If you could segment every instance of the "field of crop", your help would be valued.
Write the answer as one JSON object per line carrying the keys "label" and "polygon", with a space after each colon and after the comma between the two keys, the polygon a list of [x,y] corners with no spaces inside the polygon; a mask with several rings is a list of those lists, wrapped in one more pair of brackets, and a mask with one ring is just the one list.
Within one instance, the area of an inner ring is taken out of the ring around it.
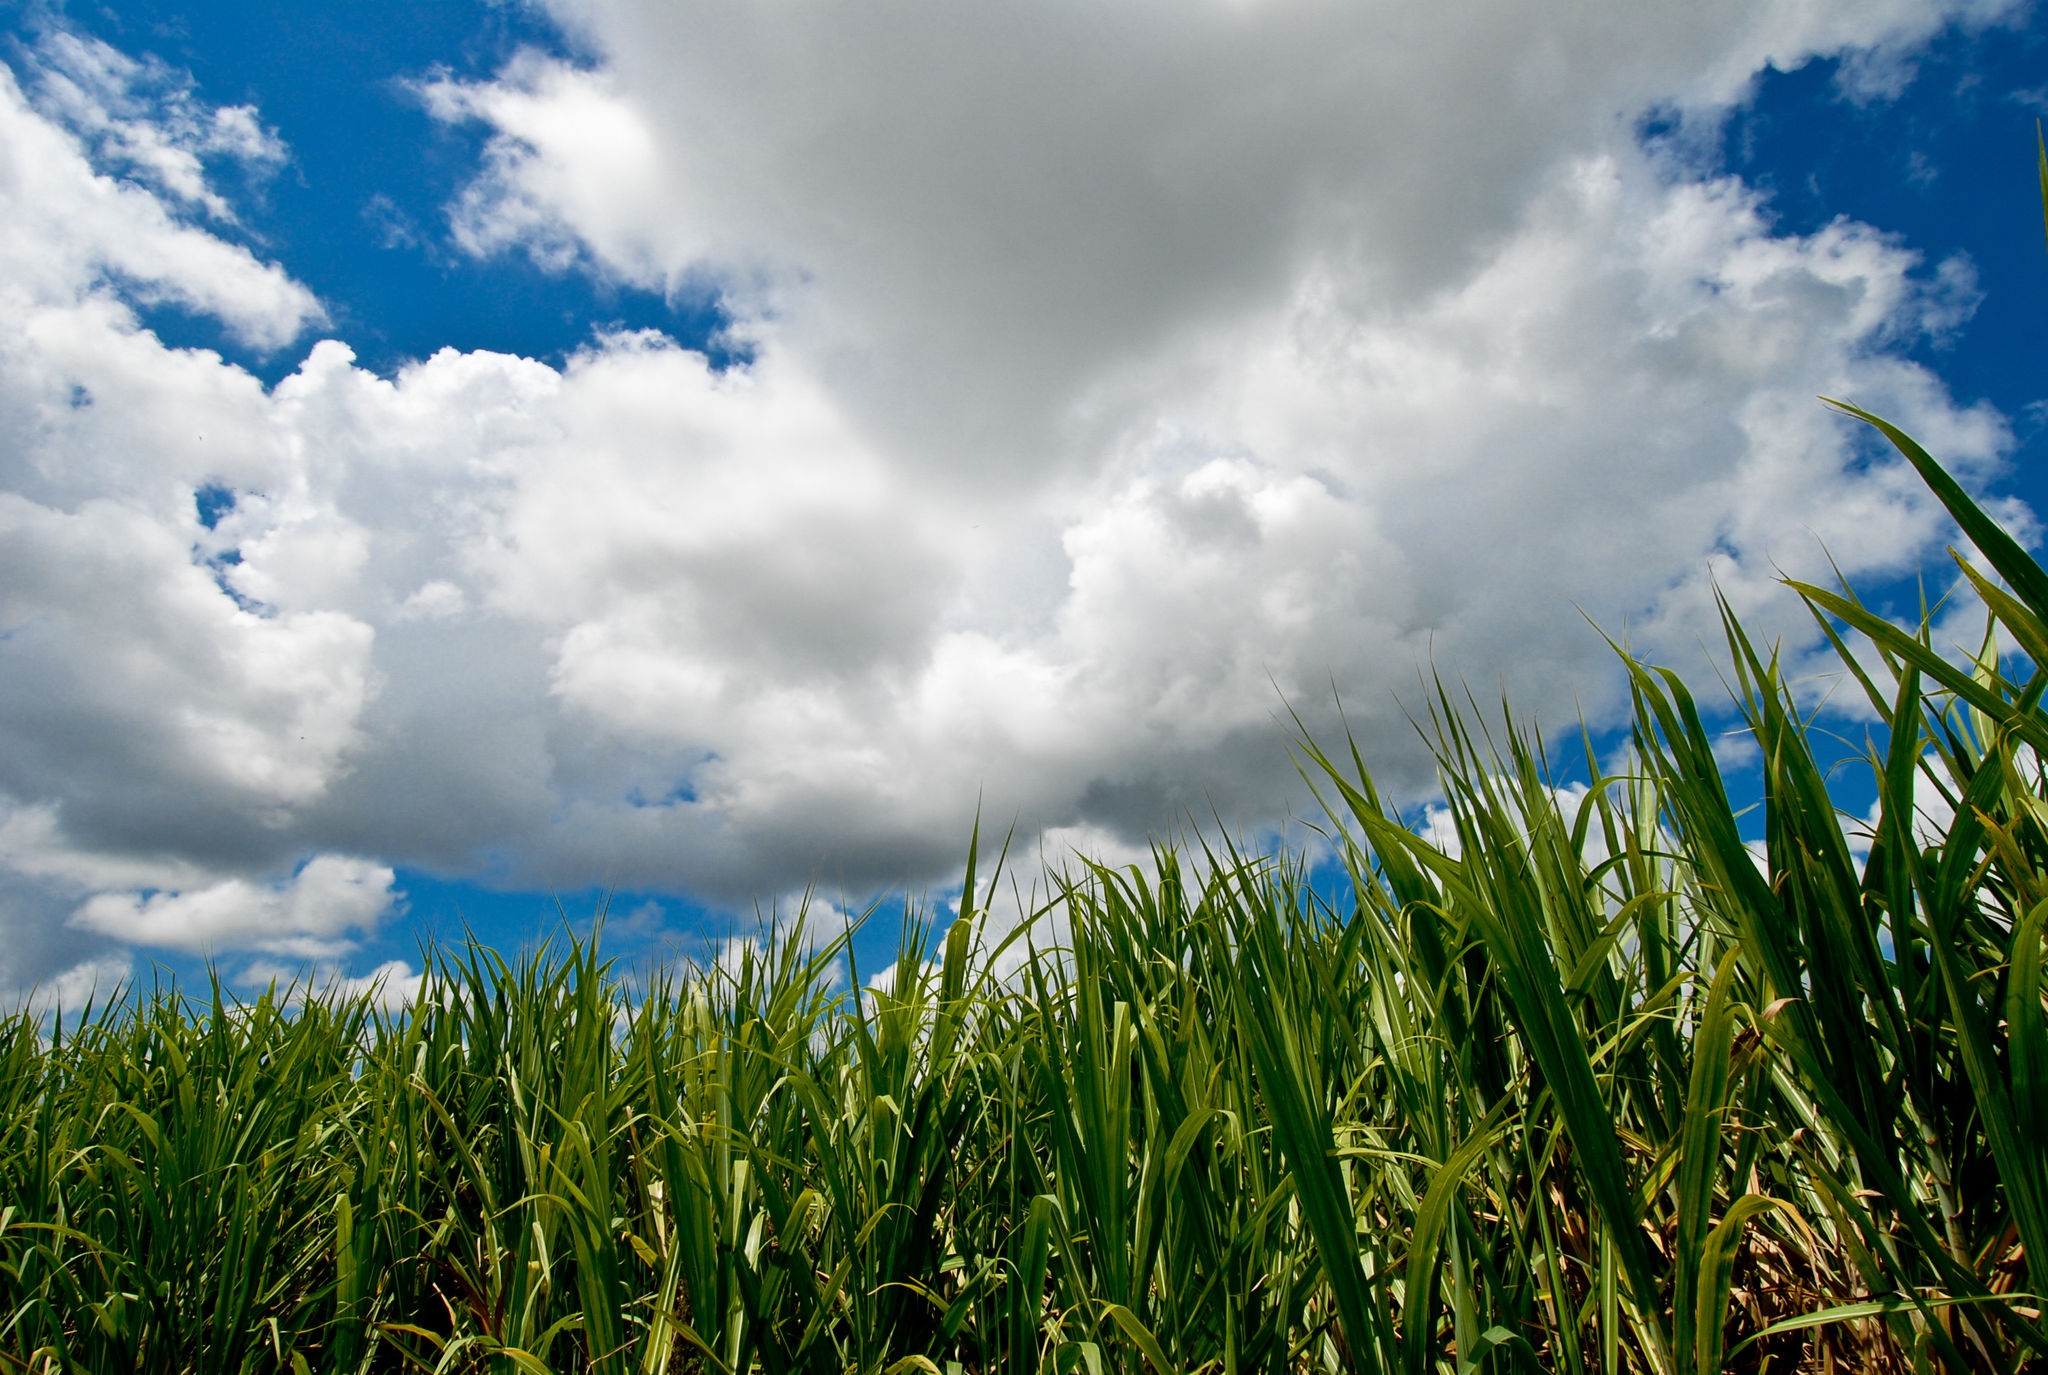
{"label": "field of crop", "polygon": [[1036,1372],[2022,1370],[2048,1360],[2037,1269],[2048,1254],[2047,718],[2048,576],[1906,437],[1888,429],[1983,555],[1960,565],[2000,632],[1972,657],[1877,617],[1843,594],[1801,587],[1870,709],[1876,821],[1847,829],[1776,661],[1727,622],[1738,708],[1761,750],[1761,812],[1737,814],[1692,694],[1671,674],[1635,664],[1632,762],[1578,794],[1554,788],[1538,743],[1442,700],[1431,724],[1457,841],[1433,847],[1386,810],[1361,759],[1302,746],[1348,886],[1310,880],[1301,857],[1160,848],[1153,867],[1057,881],[1037,921],[999,931],[971,863],[961,919],[929,940],[914,923],[885,991],[849,991],[840,944],[790,932],[719,964],[629,982],[590,945],[565,942],[513,963],[478,948],[440,953],[406,1013],[380,1013],[369,998],[142,989],[84,1016],[0,1021],[0,1367],[8,1371]]}

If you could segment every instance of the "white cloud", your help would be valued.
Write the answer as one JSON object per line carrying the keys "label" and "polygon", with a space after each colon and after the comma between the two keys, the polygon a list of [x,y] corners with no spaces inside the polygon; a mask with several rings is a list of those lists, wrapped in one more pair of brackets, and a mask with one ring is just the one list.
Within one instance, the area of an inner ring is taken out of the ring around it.
{"label": "white cloud", "polygon": [[394,616],[398,619],[442,620],[459,614],[465,609],[466,597],[462,589],[454,583],[444,579],[436,579],[423,584],[400,604]]}
{"label": "white cloud", "polygon": [[1284,295],[1316,259],[1331,260],[1341,291],[1398,308],[1456,284],[1509,235],[1527,200],[1589,151],[1627,141],[1630,120],[1655,104],[1711,121],[1765,65],[1795,66],[1817,52],[1899,53],[1956,13],[1979,17],[2011,6],[1793,0],[1743,7],[1580,3],[1429,8],[1280,3],[947,6],[916,0],[852,9],[826,3],[670,5],[629,0],[557,0],[547,7],[602,56],[590,69],[529,53],[492,82],[429,85],[438,112],[479,119],[496,132],[485,173],[457,209],[458,236],[477,248],[524,243],[551,263],[582,257],[631,280],[676,284],[713,273],[741,305],[774,313],[902,453],[946,474],[971,459],[980,485],[1013,468],[1042,472],[1080,397],[1109,370],[1153,358],[1190,328],[1234,321]]}
{"label": "white cloud", "polygon": [[37,107],[94,148],[98,162],[132,175],[182,203],[203,208],[214,220],[232,223],[237,219],[227,199],[207,183],[206,160],[228,159],[265,175],[284,163],[288,151],[274,130],[263,127],[253,106],[205,107],[196,99],[192,79],[155,59],[138,60],[102,42],[59,29],[47,33],[34,51]]}
{"label": "white cloud", "polygon": [[[275,820],[326,790],[339,758],[356,740],[356,719],[370,691],[371,629],[343,612],[321,609],[263,615],[242,607],[190,553],[191,531],[115,499],[93,499],[68,512],[0,493],[0,620],[6,625],[12,692],[0,707],[0,730],[19,740],[22,749],[6,768],[19,789],[43,800],[92,783],[168,792],[197,781],[259,821]],[[126,749],[98,779],[78,777],[75,732],[89,733],[101,750],[118,739]]]}
{"label": "white cloud", "polygon": [[264,885],[233,877],[196,890],[147,893],[100,893],[84,903],[72,917],[73,925],[129,943],[202,952],[250,946],[273,953],[315,959],[346,952],[353,933],[371,930],[398,895],[392,891],[393,871],[387,866],[356,858],[323,854],[310,860],[287,881]]}
{"label": "white cloud", "polygon": [[[140,182],[119,180],[88,162],[79,137],[31,108],[11,72],[0,69],[0,200],[6,210],[0,231],[0,304],[18,321],[9,343],[42,327],[61,331],[67,322],[49,313],[91,305],[120,320],[128,314],[110,292],[116,281],[141,302],[169,301],[219,318],[235,336],[260,349],[279,349],[324,315],[315,297],[276,265],[260,263],[248,250],[180,220],[164,200]],[[195,198],[203,205],[208,195],[193,154],[174,139],[147,148],[135,143],[148,121],[138,114],[114,122],[130,132],[118,162],[139,164],[173,198]],[[95,97],[81,90],[73,103],[88,111]]]}
{"label": "white cloud", "polygon": [[723,370],[655,335],[598,337],[563,365],[451,349],[380,378],[328,340],[276,387],[139,330],[129,302],[174,299],[277,347],[319,316],[302,285],[181,215],[208,213],[207,157],[280,155],[257,113],[209,112],[179,79],[110,51],[49,46],[37,107],[0,73],[0,504],[0,878],[23,894],[0,922],[62,933],[11,986],[128,943],[329,961],[383,917],[399,864],[541,884],[679,888],[732,903],[817,883],[852,897],[954,870],[972,816],[1018,818],[1020,843],[1142,859],[1141,835],[1193,819],[1261,826],[1302,800],[1283,742],[1281,695],[1327,733],[1336,685],[1373,760],[1409,801],[1429,786],[1426,761],[1398,704],[1428,660],[1555,722],[1613,705],[1610,660],[1580,610],[1669,661],[1689,662],[1714,628],[1710,575],[1764,635],[1811,633],[1774,587],[1778,574],[1886,576],[1929,556],[1946,527],[1915,481],[1812,397],[1843,394],[1891,413],[1976,478],[2010,445],[2000,416],[1957,404],[1900,346],[1957,327],[1975,287],[1864,225],[1779,235],[1753,191],[1638,146],[1630,130],[1652,106],[1711,124],[1764,66],[1842,50],[1902,61],[1950,10],[1932,3],[1365,8],[1297,0],[1251,5],[655,5],[564,4],[599,61],[586,69],[530,54],[487,83],[428,82],[430,108],[487,125],[491,151],[454,215],[460,243],[726,299],[743,364]]}

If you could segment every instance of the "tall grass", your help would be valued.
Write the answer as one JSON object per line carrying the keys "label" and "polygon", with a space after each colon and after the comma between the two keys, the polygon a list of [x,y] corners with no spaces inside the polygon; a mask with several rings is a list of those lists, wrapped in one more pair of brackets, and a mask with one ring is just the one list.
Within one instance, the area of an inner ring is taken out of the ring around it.
{"label": "tall grass", "polygon": [[2040,1303],[2048,1245],[2048,786],[2048,577],[1909,437],[1867,415],[1919,469],[1982,556],[1959,566],[1992,623],[1974,657],[1880,617],[1844,591],[1799,587],[1870,709],[1874,820],[1847,828],[1778,660],[1726,619],[1737,709],[1761,752],[1761,811],[1737,810],[1694,696],[1673,673],[1630,661],[1635,723],[1624,768],[1586,758],[1586,793],[1558,789],[1539,741],[1441,697],[1429,723],[1455,843],[1431,844],[1388,809],[1359,755],[1301,746],[1345,883],[1313,882],[1302,856],[1162,845],[1149,866],[1055,879],[1035,922],[1003,927],[987,914],[995,880],[969,866],[959,918],[941,935],[912,920],[890,978],[857,991],[845,981],[844,938],[814,941],[800,923],[717,964],[662,969],[636,988],[590,942],[562,939],[512,963],[477,947],[438,952],[403,1014],[358,997],[276,990],[250,1002],[158,984],[78,1015],[0,1020],[0,1367],[9,1371],[970,1372],[1649,1371],[1836,1369],[2018,1371],[2048,1364]]}

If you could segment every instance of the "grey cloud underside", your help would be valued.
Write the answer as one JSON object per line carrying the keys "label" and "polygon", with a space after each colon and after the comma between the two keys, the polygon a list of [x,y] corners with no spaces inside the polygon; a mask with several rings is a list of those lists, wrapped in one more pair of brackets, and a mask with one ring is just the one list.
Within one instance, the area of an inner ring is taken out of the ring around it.
{"label": "grey cloud underside", "polygon": [[[2010,441],[1998,415],[1960,407],[1898,347],[1967,313],[1971,284],[1860,225],[1780,237],[1750,191],[1635,143],[1633,121],[1654,105],[1709,124],[1764,63],[1852,48],[1868,81],[1957,10],[1932,3],[1590,6],[566,4],[595,65],[523,56],[492,83],[422,87],[444,118],[483,120],[494,141],[452,224],[469,249],[723,294],[753,361],[721,372],[658,337],[602,338],[564,366],[449,350],[380,380],[329,341],[272,391],[212,355],[163,349],[128,309],[138,289],[226,312],[250,340],[293,338],[319,311],[292,279],[206,231],[206,202],[95,174],[79,114],[0,81],[0,207],[62,206],[0,223],[0,923],[23,932],[0,988],[156,944],[345,963],[401,865],[520,883],[671,888],[738,905],[818,881],[851,895],[946,875],[973,819],[1116,847],[1189,820],[1255,828],[1307,805],[1285,748],[1289,707],[1325,737],[1338,728],[1332,687],[1376,764],[1413,797],[1428,784],[1409,716],[1432,666],[1559,724],[1613,705],[1612,663],[1583,611],[1680,662],[1712,627],[1710,574],[1765,635],[1810,633],[1771,591],[1778,572],[1896,573],[1938,545],[1940,513],[1811,397],[1847,393],[1894,412],[1970,473],[1988,472]],[[142,80],[106,54],[68,55],[102,81]],[[170,117],[211,129],[187,91]]]}

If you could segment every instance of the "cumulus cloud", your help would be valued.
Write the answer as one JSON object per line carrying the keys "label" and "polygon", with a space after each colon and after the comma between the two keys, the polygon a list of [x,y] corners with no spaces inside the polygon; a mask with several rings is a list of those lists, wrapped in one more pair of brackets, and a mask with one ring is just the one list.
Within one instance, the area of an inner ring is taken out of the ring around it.
{"label": "cumulus cloud", "polygon": [[1386,8],[1305,0],[1283,4],[947,5],[908,0],[854,10],[816,1],[768,7],[736,1],[681,7],[631,0],[557,0],[547,7],[601,56],[589,67],[530,53],[488,83],[433,82],[426,92],[443,116],[478,119],[495,133],[485,171],[456,210],[457,235],[475,248],[523,246],[550,263],[580,259],[634,281],[680,285],[711,272],[735,304],[772,313],[822,361],[863,419],[944,476],[970,467],[983,488],[1004,470],[1093,457],[1093,445],[1058,443],[1104,372],[1157,359],[1206,322],[1226,329],[1288,294],[1319,264],[1354,298],[1399,308],[1458,284],[1492,257],[1537,196],[1592,150],[1629,143],[1631,122],[1653,107],[1714,121],[1766,65],[1794,66],[1817,54],[1897,55],[1953,17],[1984,18],[2010,5],[1791,1],[1743,7],[1562,5]]}
{"label": "cumulus cloud", "polygon": [[1635,137],[1650,110],[1709,128],[1765,66],[1846,54],[1870,92],[1944,22],[1996,18],[2001,5],[1825,3],[1373,9],[1324,3],[831,6],[560,1],[590,62],[526,53],[488,82],[425,81],[431,110],[485,127],[486,158],[451,214],[458,244],[724,302],[732,367],[645,332],[600,335],[562,364],[450,349],[379,378],[329,339],[272,389],[211,353],[169,349],[137,326],[132,301],[175,299],[275,348],[321,318],[302,285],[208,228],[207,156],[277,157],[258,113],[226,117],[141,58],[58,44],[29,84],[0,84],[0,752],[0,903],[45,944],[0,980],[12,987],[140,945],[333,962],[389,913],[396,865],[538,884],[667,888],[734,904],[815,882],[851,897],[952,869],[973,815],[1019,819],[1021,840],[1141,857],[1143,834],[1194,817],[1257,826],[1302,800],[1275,718],[1284,698],[1329,732],[1333,684],[1388,782],[1420,798],[1428,770],[1398,701],[1430,661],[1555,721],[1613,703],[1609,655],[1580,610],[1672,661],[1712,634],[1715,582],[1762,633],[1808,634],[1773,589],[1778,574],[1897,574],[1937,548],[1946,526],[1914,480],[1812,397],[1844,394],[1892,414],[1976,479],[2010,447],[2002,417],[1956,403],[1903,346],[1958,327],[1974,299],[1969,275],[1857,223],[1782,235],[1754,190]]}
{"label": "cumulus cloud", "polygon": [[370,928],[392,903],[393,870],[386,866],[356,858],[322,855],[311,860],[286,882],[261,885],[234,877],[195,890],[141,894],[100,893],[82,905],[71,919],[76,926],[133,944],[203,951],[252,945],[274,953],[315,957],[335,955],[350,933]]}

